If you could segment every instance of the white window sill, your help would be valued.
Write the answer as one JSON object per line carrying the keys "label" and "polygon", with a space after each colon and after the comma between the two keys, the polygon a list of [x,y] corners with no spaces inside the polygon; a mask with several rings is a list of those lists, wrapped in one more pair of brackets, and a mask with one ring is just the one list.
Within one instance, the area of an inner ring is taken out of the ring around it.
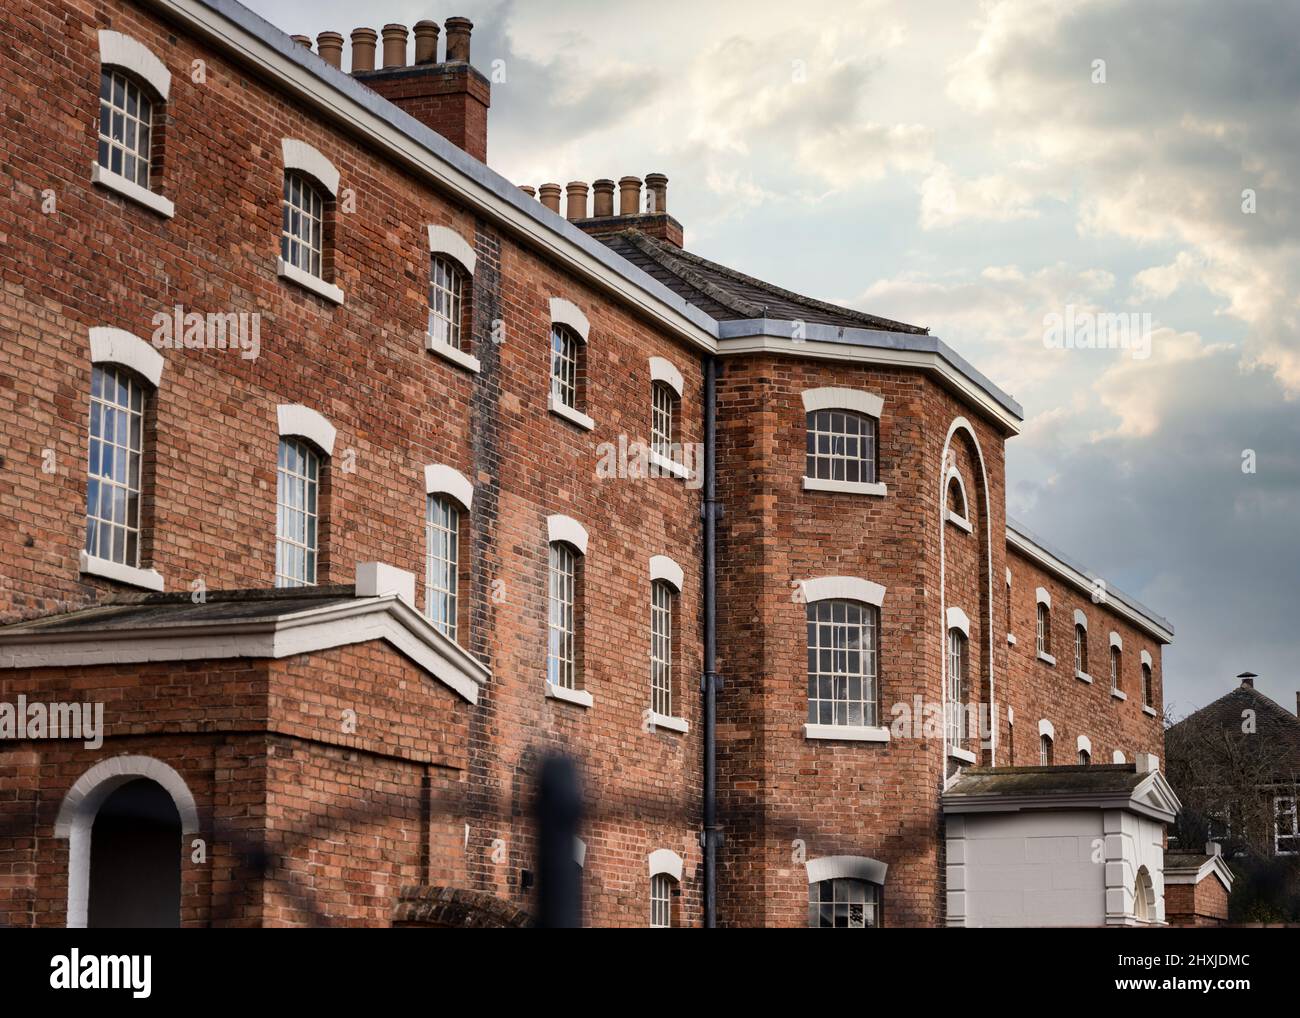
{"label": "white window sill", "polygon": [[1093,679],[1088,673],[1080,671],[1076,669],[1075,674],[1075,678],[1090,684],[1093,684]]}
{"label": "white window sill", "polygon": [[967,533],[972,533],[972,525],[966,518],[955,514],[945,510],[946,520],[957,528]]}
{"label": "white window sill", "polygon": [[553,393],[549,395],[549,408],[550,412],[583,429],[589,431],[594,429],[595,423],[593,419],[587,415],[556,400]]}
{"label": "white window sill", "polygon": [[426,332],[426,350],[458,366],[476,374],[480,372],[480,361],[475,357],[455,347],[449,343],[437,338]]}
{"label": "white window sill", "polygon": [[1143,705],[1142,712],[1152,717],[1157,717],[1157,712],[1152,706],[1148,705]]}
{"label": "white window sill", "polygon": [[652,727],[656,729],[661,728],[680,733],[687,733],[689,729],[689,724],[685,719],[661,714],[652,711],[649,716]]}
{"label": "white window sill", "polygon": [[1121,690],[1112,688],[1110,691],[1111,696],[1120,700],[1127,700],[1127,695]]}
{"label": "white window sill", "polygon": [[1007,635],[1007,641],[1008,645],[1015,646],[1017,643],[1016,637],[1012,633],[1008,632]]}
{"label": "white window sill", "polygon": [[286,279],[341,306],[344,302],[344,292],[338,287],[287,262],[282,258],[277,258],[277,272],[280,278]]}
{"label": "white window sill", "polygon": [[134,181],[101,166],[97,162],[92,164],[92,182],[114,192],[167,218],[174,218],[174,202],[141,186]]}
{"label": "white window sill", "polygon": [[969,765],[974,765],[977,759],[975,753],[957,747],[949,746],[948,751],[949,757]]}
{"label": "white window sill", "polygon": [[852,482],[836,480],[812,478],[805,476],[803,480],[803,491],[819,491],[866,495],[878,497],[884,497],[887,493],[887,486],[882,482]]}
{"label": "white window sill", "polygon": [[887,727],[876,726],[827,725],[819,724],[804,724],[805,738],[811,740],[835,740],[884,743],[890,741],[890,732]]}
{"label": "white window sill", "polygon": [[1037,652],[1037,660],[1042,661],[1049,665],[1054,667],[1056,664],[1056,659],[1052,655],[1041,652]]}
{"label": "white window sill", "polygon": [[80,552],[79,571],[83,574],[88,574],[154,591],[162,591],[164,587],[164,578],[156,570],[134,567],[93,556],[83,550]]}
{"label": "white window sill", "polygon": [[594,701],[592,695],[585,690],[578,690],[570,689],[547,682],[546,687],[546,697],[577,705],[586,708],[590,708]]}
{"label": "white window sill", "polygon": [[649,452],[649,462],[652,467],[665,474],[682,479],[690,478],[690,471],[683,465],[652,449]]}

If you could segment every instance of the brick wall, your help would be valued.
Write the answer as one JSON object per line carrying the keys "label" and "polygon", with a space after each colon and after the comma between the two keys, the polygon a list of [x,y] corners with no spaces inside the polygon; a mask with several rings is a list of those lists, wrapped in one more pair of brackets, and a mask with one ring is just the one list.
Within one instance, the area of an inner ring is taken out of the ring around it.
{"label": "brick wall", "polygon": [[[0,532],[0,620],[9,621],[92,604],[115,591],[114,584],[77,574],[84,524],[89,327],[116,325],[148,340],[156,311],[261,312],[261,354],[253,361],[233,351],[169,349],[156,397],[151,555],[169,589],[266,587],[274,581],[276,405],[304,402],[339,428],[329,476],[329,510],[321,581],[349,581],[356,561],[381,560],[414,571],[423,605],[424,464],[449,463],[476,484],[468,526],[465,646],[492,668],[494,677],[458,737],[459,829],[430,836],[441,856],[451,850],[467,884],[531,905],[519,872],[532,866],[530,805],[536,760],[549,748],[579,755],[591,793],[586,870],[590,921],[643,925],[648,914],[647,853],[669,847],[685,857],[682,921],[698,918],[699,734],[642,731],[649,700],[649,559],[668,554],[685,569],[678,628],[680,714],[695,719],[699,665],[699,492],[672,478],[599,480],[594,472],[600,443],[649,439],[651,355],[667,357],[684,373],[683,441],[699,441],[701,371],[697,356],[476,216],[392,166],[216,53],[129,3],[43,3],[4,12],[0,33],[14,53],[0,73],[7,120],[0,177],[16,198],[0,211],[3,270],[0,427],[5,437],[0,496],[12,525]],[[161,190],[177,204],[169,220],[90,184],[98,103],[100,27],[126,32],[163,57],[173,74]],[[296,715],[290,688],[271,707],[287,741],[259,778],[274,801],[298,773],[333,771],[319,797],[284,809],[318,816],[338,794],[370,778],[394,785],[394,814],[409,823],[422,768],[381,761],[392,747],[340,761],[341,743],[322,734],[322,674],[340,696],[370,668],[319,654],[301,665],[306,713]],[[335,281],[347,294],[341,308],[278,278],[282,137],[303,139],[336,164],[357,208],[337,215]],[[545,699],[546,515],[571,514],[592,534],[584,566],[586,687],[596,699],[591,710]],[[473,344],[483,370],[474,376],[425,351],[429,223],[450,226],[472,243],[479,260],[472,292]],[[549,299],[571,299],[591,318],[587,411],[598,423],[589,434],[548,413]],[[139,708],[138,733],[211,730],[189,702],[156,703],[143,672],[122,673],[123,700]],[[330,911],[357,907],[352,919],[380,920],[374,903],[334,874],[322,900]],[[78,767],[51,773],[41,744],[42,796],[56,803]],[[393,887],[414,873],[409,836],[393,840]],[[266,892],[261,921],[298,922],[298,906]],[[194,83],[187,69],[205,60],[206,82]],[[57,201],[52,215],[40,212],[47,188]],[[491,341],[495,319],[504,322],[504,343]]]}

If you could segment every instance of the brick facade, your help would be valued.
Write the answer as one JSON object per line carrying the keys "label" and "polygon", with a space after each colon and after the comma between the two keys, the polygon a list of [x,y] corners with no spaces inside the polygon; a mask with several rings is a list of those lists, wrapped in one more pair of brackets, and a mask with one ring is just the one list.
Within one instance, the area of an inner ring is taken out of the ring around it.
{"label": "brick facade", "polygon": [[[185,26],[130,2],[43,0],[0,15],[12,56],[0,70],[6,121],[0,175],[14,199],[1,211],[0,496],[9,525],[0,530],[0,623],[37,619],[109,602],[131,588],[78,571],[85,521],[90,328],[110,326],[149,338],[155,312],[260,312],[261,355],[247,360],[234,350],[170,349],[148,410],[141,562],[163,574],[167,591],[269,589],[275,568],[277,406],[303,403],[338,428],[322,492],[320,584],[350,584],[356,562],[387,562],[416,573],[416,605],[424,605],[424,465],[449,464],[475,485],[463,532],[461,645],[492,673],[470,704],[378,639],[292,657],[0,670],[0,697],[105,702],[104,746],[28,741],[0,750],[0,880],[0,923],[60,926],[68,916],[67,842],[51,836],[64,794],[91,765],[124,753],[155,756],[181,774],[197,805],[207,861],[182,866],[184,925],[515,924],[535,906],[531,795],[539,758],[557,748],[580,760],[587,797],[584,920],[594,925],[647,925],[647,855],[668,848],[685,860],[674,921],[701,924],[701,492],[678,478],[600,479],[594,469],[604,443],[650,438],[649,357],[665,357],[683,374],[679,441],[702,442],[703,353],[685,337],[448,188],[436,186]],[[1151,652],[1160,710],[1160,642],[1006,545],[1004,425],[923,368],[827,359],[793,353],[727,356],[718,388],[719,546],[719,807],[725,834],[717,892],[722,924],[805,926],[808,857],[864,855],[889,864],[883,912],[887,926],[943,924],[941,790],[953,767],[941,738],[904,737],[881,743],[806,740],[805,618],[795,585],[817,576],[859,576],[886,587],[880,618],[880,709],[887,726],[895,704],[942,703],[947,606],[968,614],[971,699],[997,704],[996,749],[978,748],[981,763],[1037,762],[1037,719],[1050,718],[1070,763],[1078,734],[1091,737],[1094,761],[1162,750],[1160,719],[1142,713],[1137,653]],[[89,181],[96,148],[100,28],[137,38],[173,72],[157,189],[177,205],[168,219]],[[884,399],[878,441],[883,497],[802,490],[806,388],[864,389]],[[306,141],[340,170],[329,278],[347,296],[340,306],[277,275],[284,138]],[[546,696],[547,516],[573,516],[591,535],[581,566],[580,657],[590,709]],[[469,317],[477,374],[426,352],[429,224],[451,227],[476,253]],[[675,610],[674,705],[691,730],[647,729],[650,557],[668,555],[685,571]],[[547,411],[551,297],[569,299],[590,319],[584,408],[597,425],[589,432]],[[1104,664],[1109,630],[1122,634],[1127,701],[1115,700],[1097,663],[1091,686],[1074,678],[1070,652],[1073,608],[1089,612],[1090,660]],[[1056,668],[1033,659],[1034,589],[1052,590]],[[942,520],[943,478],[950,462],[964,478],[970,533]],[[486,149],[486,94],[481,112],[439,132],[471,152]],[[1014,647],[1006,643],[1008,567]]]}

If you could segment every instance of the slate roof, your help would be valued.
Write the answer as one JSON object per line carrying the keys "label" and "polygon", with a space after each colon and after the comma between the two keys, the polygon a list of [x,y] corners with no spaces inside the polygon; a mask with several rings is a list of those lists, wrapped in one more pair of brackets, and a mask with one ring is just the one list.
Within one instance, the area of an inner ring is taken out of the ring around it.
{"label": "slate roof", "polygon": [[104,604],[0,627],[0,637],[56,635],[148,628],[168,628],[214,623],[245,623],[264,622],[306,611],[355,601],[354,587],[345,585],[305,588],[230,590],[209,592],[204,603],[195,604],[189,591],[135,595],[123,594]]}
{"label": "slate roof", "polygon": [[795,293],[712,261],[636,230],[625,230],[597,237],[609,248],[715,319],[720,321],[758,319],[793,320],[851,328],[863,328],[917,335],[928,335],[928,329],[853,310]]}
{"label": "slate roof", "polygon": [[1118,794],[1133,791],[1148,775],[1137,773],[1135,763],[1036,767],[974,767],[965,769],[955,783],[946,790],[945,796],[955,795],[1044,796],[1071,795]]}
{"label": "slate roof", "polygon": [[[1166,740],[1171,750],[1179,744],[1180,738],[1192,735],[1203,728],[1218,729],[1233,735],[1258,739],[1260,753],[1276,763],[1278,776],[1300,774],[1300,720],[1294,714],[1251,686],[1240,684],[1228,693],[1170,727]],[[1242,731],[1243,711],[1254,711],[1255,732],[1249,737]]]}

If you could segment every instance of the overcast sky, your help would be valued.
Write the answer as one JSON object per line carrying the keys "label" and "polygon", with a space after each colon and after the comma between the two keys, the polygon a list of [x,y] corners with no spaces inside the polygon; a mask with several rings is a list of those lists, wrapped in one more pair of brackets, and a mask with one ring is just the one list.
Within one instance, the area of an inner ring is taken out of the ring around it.
{"label": "overcast sky", "polygon": [[[1256,686],[1293,711],[1300,680],[1300,272],[1300,3],[1208,0],[900,2],[598,2],[594,0],[459,0],[446,11],[414,0],[380,0],[367,26],[462,14],[474,20],[473,63],[488,74],[498,59],[506,79],[493,85],[488,162],[518,184],[661,173],[669,175],[669,210],[684,223],[688,249],[801,292],[931,328],[1025,406],[1023,433],[1008,443],[1008,509],[1037,534],[1173,621],[1178,635],[1164,657],[1166,708],[1178,717],[1226,692],[1243,669],[1261,673]],[[1044,342],[1045,315],[1065,313],[1150,314],[1150,357],[1121,350],[1051,349]],[[244,0],[285,32],[349,31],[360,24],[355,0]]]}

